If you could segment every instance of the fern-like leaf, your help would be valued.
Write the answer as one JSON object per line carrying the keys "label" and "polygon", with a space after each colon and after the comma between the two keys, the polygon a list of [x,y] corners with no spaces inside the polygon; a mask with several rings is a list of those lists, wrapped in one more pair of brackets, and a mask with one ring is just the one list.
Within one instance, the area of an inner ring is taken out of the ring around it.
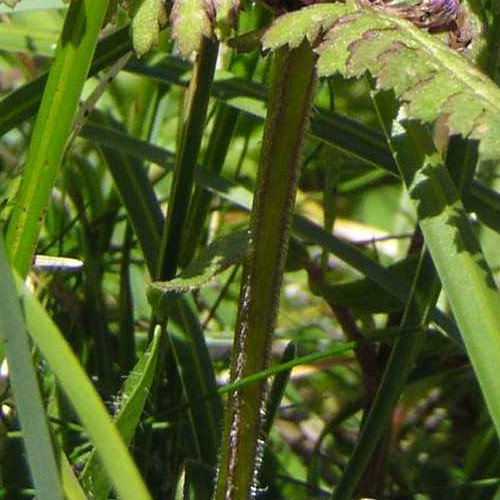
{"label": "fern-like leaf", "polygon": [[158,44],[159,36],[161,27],[166,23],[167,17],[165,7],[163,0],[143,0],[131,6],[131,12],[133,16],[132,25],[132,36],[134,49],[138,56],[142,56]]}
{"label": "fern-like leaf", "polygon": [[181,54],[186,57],[198,49],[203,37],[211,38],[213,32],[212,19],[214,14],[211,2],[208,0],[176,0],[173,5],[170,18],[172,26],[172,37],[177,43],[178,48]]}
{"label": "fern-like leaf", "polygon": [[448,47],[438,38],[402,19],[377,10],[362,9],[349,0],[344,4],[316,5],[283,16],[276,21],[263,37],[264,48],[275,49],[283,45],[296,45],[305,37],[312,41],[317,39],[318,34],[325,34],[315,48],[318,55],[318,72],[321,77],[339,73],[346,77],[360,77],[368,71],[376,80],[377,89],[393,89],[398,98],[406,108],[406,116],[432,124],[439,116],[445,117],[450,133],[457,133],[470,138],[480,140],[480,153],[483,160],[497,160],[500,156],[500,91],[496,85],[462,56]]}

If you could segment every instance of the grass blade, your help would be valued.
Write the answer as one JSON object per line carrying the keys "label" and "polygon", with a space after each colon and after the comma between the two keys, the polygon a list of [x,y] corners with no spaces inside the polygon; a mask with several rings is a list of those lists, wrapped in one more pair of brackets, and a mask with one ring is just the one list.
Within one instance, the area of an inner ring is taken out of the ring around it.
{"label": "grass blade", "polygon": [[48,362],[60,385],[70,401],[93,442],[102,464],[121,498],[133,500],[149,499],[150,496],[136,467],[124,443],[94,387],[71,349],[47,313],[33,296],[23,289],[23,285],[19,282],[18,289],[22,295],[25,306],[27,326],[31,336]]}
{"label": "grass blade", "polygon": [[[153,336],[153,340],[125,381],[120,394],[123,405],[115,417],[114,422],[125,443],[130,443],[136,429],[153,381],[153,377],[158,359],[159,342],[161,330],[157,328]],[[80,479],[89,498],[107,498],[111,485],[102,467],[97,454],[93,452],[87,463]]]}
{"label": "grass blade", "polygon": [[[48,74],[46,73],[27,83],[18,89],[13,91],[0,101],[0,135],[4,134],[13,128],[19,126],[26,120],[35,114],[40,105],[44,88],[47,82]],[[103,38],[98,42],[93,60],[88,75],[91,76],[95,74],[124,55],[131,50],[131,43],[128,34],[128,26],[126,26]]]}
{"label": "grass blade", "polygon": [[0,332],[9,366],[9,374],[18,411],[29,465],[38,497],[44,499],[63,500],[62,488],[59,478],[58,466],[52,445],[51,438],[37,379],[34,368],[23,315],[17,294],[15,283],[10,270],[2,236],[0,234],[0,275],[2,282],[0,289]]}
{"label": "grass blade", "polygon": [[[413,122],[405,124],[405,129],[396,129],[392,140],[408,190],[416,206],[420,226],[454,314],[497,432],[500,436],[500,380],[496,370],[500,363],[500,296],[493,277],[479,245],[455,186],[436,152],[426,129]],[[425,168],[415,175],[411,170],[414,164],[415,150],[427,153]]]}
{"label": "grass blade", "polygon": [[71,3],[67,13],[63,30],[54,61],[51,68],[29,147],[26,163],[20,187],[7,231],[7,242],[13,265],[22,277],[27,274],[34,254],[45,211],[58,169],[71,134],[73,121],[78,105],[79,98],[91,64],[98,36],[109,2],[104,0],[97,3],[91,0],[79,0]]}

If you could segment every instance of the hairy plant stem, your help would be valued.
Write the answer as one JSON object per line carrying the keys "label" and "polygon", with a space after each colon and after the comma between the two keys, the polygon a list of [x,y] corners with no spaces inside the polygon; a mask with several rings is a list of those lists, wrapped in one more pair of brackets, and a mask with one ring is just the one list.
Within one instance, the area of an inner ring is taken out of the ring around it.
{"label": "hairy plant stem", "polygon": [[[307,41],[295,49],[281,48],[274,56],[270,94],[255,196],[252,210],[249,247],[240,296],[239,311],[232,357],[231,382],[236,382],[249,375],[257,373],[268,367],[271,342],[279,305],[279,293],[287,250],[300,163],[301,149],[316,80],[315,69],[315,57]],[[262,457],[262,434],[266,393],[266,382],[261,382],[238,388],[228,398],[215,498],[219,500],[253,498],[256,492],[259,464]]]}

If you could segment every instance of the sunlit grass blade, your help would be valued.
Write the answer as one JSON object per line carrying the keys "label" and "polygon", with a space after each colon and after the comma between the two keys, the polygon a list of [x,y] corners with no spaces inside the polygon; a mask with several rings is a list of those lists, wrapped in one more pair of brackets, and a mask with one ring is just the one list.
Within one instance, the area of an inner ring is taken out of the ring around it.
{"label": "sunlit grass blade", "polygon": [[13,266],[23,277],[27,274],[33,257],[47,204],[69,138],[71,134],[73,120],[77,109],[80,95],[90,67],[98,37],[108,5],[106,0],[96,3],[91,0],[81,0],[70,4],[54,61],[51,68],[31,139],[20,187],[16,199],[7,231],[7,242]]}
{"label": "sunlit grass blade", "polygon": [[0,333],[9,367],[9,374],[23,435],[24,444],[27,451],[27,457],[38,498],[51,498],[58,500],[64,498],[59,477],[59,468],[53,448],[49,429],[32,357],[20,302],[4,246],[3,236],[0,235],[0,278],[2,282],[0,289]]}
{"label": "sunlit grass blade", "polygon": [[[488,408],[498,434],[500,435],[500,381],[496,369],[500,364],[500,295],[472,228],[456,188],[433,145],[426,129],[417,123],[410,122],[393,132],[392,143],[408,190],[416,208],[420,226],[452,309]],[[424,151],[426,155],[424,168],[415,174],[415,151]]]}
{"label": "sunlit grass blade", "polygon": [[30,335],[46,360],[85,428],[95,447],[104,468],[121,498],[130,500],[149,499],[150,496],[136,467],[119,433],[94,387],[74,354],[54,323],[36,299],[24,289],[23,285],[19,280],[18,291],[22,297],[26,313],[26,322]]}

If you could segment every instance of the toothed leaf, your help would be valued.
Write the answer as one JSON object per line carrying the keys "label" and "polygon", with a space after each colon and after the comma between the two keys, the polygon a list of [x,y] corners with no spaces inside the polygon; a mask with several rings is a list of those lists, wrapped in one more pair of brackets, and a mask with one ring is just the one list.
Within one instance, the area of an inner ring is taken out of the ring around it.
{"label": "toothed leaf", "polygon": [[160,28],[166,23],[166,13],[163,0],[143,0],[137,8],[132,21],[132,35],[134,48],[138,56],[142,56],[158,44],[160,32]]}
{"label": "toothed leaf", "polygon": [[238,231],[219,238],[206,248],[202,254],[197,258],[177,277],[169,281],[161,282],[160,281],[151,283],[149,290],[150,299],[154,302],[155,297],[174,292],[177,293],[182,293],[196,290],[208,284],[219,274],[230,266],[242,261],[245,254],[248,242],[248,235],[246,231]]}
{"label": "toothed leaf", "polygon": [[286,14],[277,18],[271,27],[264,35],[262,39],[263,49],[275,49],[287,45],[291,48],[295,48],[299,46],[305,38],[312,44],[317,40],[320,34],[326,32],[340,16],[356,8],[353,3],[349,4],[335,3],[337,4],[316,4],[309,7]]}
{"label": "toothed leaf", "polygon": [[180,53],[186,58],[199,48],[203,36],[208,38],[212,36],[212,5],[206,0],[176,0],[173,5],[172,12],[170,17],[172,25],[172,37],[176,40]]}
{"label": "toothed leaf", "polygon": [[360,77],[368,71],[375,78],[378,89],[393,89],[397,97],[404,106],[407,117],[431,123],[441,116],[445,118],[451,134],[456,133],[481,141],[479,149],[482,160],[500,159],[500,137],[497,132],[500,124],[500,91],[496,85],[461,55],[446,45],[441,37],[437,37],[403,19],[379,10],[359,8],[353,1],[347,0],[345,4],[327,4],[317,5],[281,16],[266,33],[263,39],[264,47],[275,49],[284,45],[296,46],[306,37],[311,41],[317,40],[319,35],[323,35],[322,40],[315,49],[319,57],[317,65],[319,76],[328,76],[339,72],[346,77]]}

